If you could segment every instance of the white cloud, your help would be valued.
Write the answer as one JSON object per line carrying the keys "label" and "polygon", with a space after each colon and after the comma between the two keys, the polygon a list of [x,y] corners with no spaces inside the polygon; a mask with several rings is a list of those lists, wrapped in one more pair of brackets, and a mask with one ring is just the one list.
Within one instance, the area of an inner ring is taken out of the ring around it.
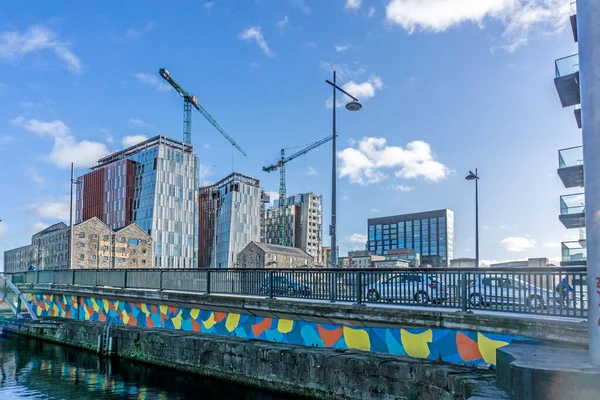
{"label": "white cloud", "polygon": [[371,213],[379,213],[380,211],[380,210],[376,208],[372,208],[368,211]]}
{"label": "white cloud", "polygon": [[356,10],[360,8],[362,3],[362,0],[346,0],[345,5],[345,9],[349,9]]}
{"label": "white cloud", "polygon": [[206,149],[210,149],[211,147],[211,145],[207,143],[203,145],[203,148]]}
{"label": "white cloud", "polygon": [[536,241],[529,238],[523,237],[509,237],[499,242],[504,246],[507,251],[512,252],[522,252],[530,248],[534,248],[536,245]]}
{"label": "white cloud", "polygon": [[375,13],[375,8],[372,6],[370,6],[368,13],[368,18],[372,18],[372,17]]}
{"label": "white cloud", "polygon": [[287,14],[283,19],[277,22],[276,24],[282,31],[288,24],[289,20]]}
{"label": "white cloud", "polygon": [[[344,90],[355,97],[357,97],[361,103],[374,97],[377,91],[383,88],[383,84],[380,77],[373,75],[366,81],[358,83],[353,80],[341,85]],[[337,102],[337,107],[341,107],[346,103],[352,100],[352,99],[344,94],[341,94],[341,98]],[[326,102],[326,107],[331,108],[333,101],[331,96]]]}
{"label": "white cloud", "polygon": [[386,20],[401,26],[410,33],[418,29],[435,32],[442,32],[450,28],[467,22],[476,24],[483,28],[485,20],[493,20],[501,22],[505,28],[501,38],[505,44],[497,46],[511,52],[526,44],[531,36],[538,36],[556,33],[563,30],[568,21],[569,3],[561,0],[417,0],[391,0],[386,7]]}
{"label": "white cloud", "polygon": [[255,69],[255,70],[260,68],[262,65],[261,63],[254,61],[249,64],[250,68]]}
{"label": "white cloud", "polygon": [[65,196],[58,199],[50,199],[42,200],[28,205],[24,207],[34,215],[42,219],[55,220],[69,220],[69,196]]}
{"label": "white cloud", "polygon": [[170,91],[171,87],[168,83],[164,82],[154,75],[141,72],[130,74],[136,78],[142,83],[155,87],[156,90],[163,92]]}
{"label": "white cloud", "polygon": [[47,50],[54,52],[56,56],[66,63],[69,70],[75,73],[80,73],[84,70],[82,64],[78,57],[71,51],[69,43],[60,41],[56,34],[51,29],[38,25],[30,26],[27,31],[23,33],[16,31],[5,31],[0,33],[0,58],[9,61],[15,61],[35,52]]}
{"label": "white cloud", "polygon": [[344,63],[340,64],[332,63],[324,61],[320,61],[320,67],[328,72],[332,73],[332,72],[336,70],[337,78],[341,80],[355,80],[360,78],[366,72],[365,68],[357,64],[356,69]]}
{"label": "white cloud", "polygon": [[543,247],[549,249],[560,249],[561,247],[561,243],[557,242],[547,242],[542,244]]}
{"label": "white cloud", "polygon": [[272,206],[274,206],[275,201],[279,199],[279,193],[274,191],[266,191],[266,194],[270,196],[270,201],[269,205]]}
{"label": "white cloud", "polygon": [[140,119],[134,118],[129,118],[127,122],[131,125],[132,125],[149,128],[150,127],[152,127],[152,125],[147,123],[144,121]]}
{"label": "white cloud", "polygon": [[272,52],[262,34],[260,25],[257,27],[250,27],[245,30],[238,35],[238,39],[246,41],[255,41],[256,43],[267,56],[272,57],[274,56],[274,53]]}
{"label": "white cloud", "polygon": [[408,143],[405,149],[399,146],[388,146],[386,138],[366,137],[358,141],[358,148],[350,147],[338,152],[338,158],[340,162],[340,177],[348,177],[351,183],[366,185],[377,183],[386,179],[387,175],[382,170],[387,168],[396,169],[394,176],[407,179],[423,178],[428,181],[435,182],[445,179],[452,171],[440,162],[436,161],[429,144],[422,141],[415,141]]}
{"label": "white cloud", "polygon": [[392,184],[391,189],[395,191],[408,192],[409,192],[415,189],[411,186],[397,185],[393,185]]}
{"label": "white cloud", "polygon": [[306,175],[317,175],[317,172],[314,167],[308,167],[307,172],[306,170]]}
{"label": "white cloud", "polygon": [[36,222],[30,229],[30,231],[32,235],[37,233],[49,227],[49,224],[42,222]]}
{"label": "white cloud", "polygon": [[27,120],[23,117],[19,116],[9,122],[44,137],[51,137],[54,141],[54,146],[50,154],[45,158],[49,161],[60,168],[65,168],[69,167],[72,161],[76,167],[88,167],[92,165],[101,157],[109,153],[107,148],[103,143],[88,141],[89,140],[78,141],[72,136],[70,128],[60,120],[56,120],[49,122],[44,122],[34,119]]}
{"label": "white cloud", "polygon": [[131,136],[126,136],[121,140],[122,144],[124,147],[128,147],[133,146],[148,139],[148,137],[144,135],[129,135]]}
{"label": "white cloud", "polygon": [[307,6],[304,0],[289,0],[292,6],[296,8],[300,9],[300,11],[307,15],[309,15],[311,12],[311,8]]}
{"label": "white cloud", "polygon": [[344,52],[349,49],[350,46],[348,45],[334,45],[335,50],[338,52]]}
{"label": "white cloud", "polygon": [[363,244],[367,242],[367,236],[364,234],[354,233],[350,236],[346,236],[346,241],[353,243]]}
{"label": "white cloud", "polygon": [[205,3],[204,2],[203,6],[207,11],[209,13],[211,12],[212,8],[214,5],[214,1],[209,1]]}
{"label": "white cloud", "polygon": [[41,175],[37,169],[31,166],[26,166],[25,165],[24,170],[25,173],[32,182],[40,186],[45,186],[47,182],[45,178]]}
{"label": "white cloud", "polygon": [[154,29],[155,29],[156,25],[153,21],[148,21],[142,28],[136,29],[133,28],[129,28],[126,33],[126,37],[129,39],[136,40],[140,38],[148,33]]}

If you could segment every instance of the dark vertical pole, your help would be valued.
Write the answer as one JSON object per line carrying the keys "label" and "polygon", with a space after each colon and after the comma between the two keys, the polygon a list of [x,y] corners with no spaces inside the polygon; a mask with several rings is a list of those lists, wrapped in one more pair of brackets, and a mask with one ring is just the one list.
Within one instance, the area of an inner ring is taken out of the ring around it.
{"label": "dark vertical pole", "polygon": [[336,237],[336,160],[336,95],[336,70],[333,73],[333,119],[332,132],[333,136],[332,141],[332,200],[331,223],[330,229],[331,243],[331,268],[337,268]]}
{"label": "dark vertical pole", "polygon": [[69,246],[68,254],[69,258],[69,269],[72,269],[72,244],[73,214],[72,210],[73,202],[73,195],[74,173],[74,165],[75,164],[71,163],[71,171],[70,194],[70,205],[69,212],[70,216],[69,231],[69,238],[68,242]]}
{"label": "dark vertical pole", "polygon": [[475,181],[476,189],[476,268],[479,268],[479,236],[478,225],[479,227],[478,220],[478,180],[479,180],[477,167],[475,173],[476,177]]}

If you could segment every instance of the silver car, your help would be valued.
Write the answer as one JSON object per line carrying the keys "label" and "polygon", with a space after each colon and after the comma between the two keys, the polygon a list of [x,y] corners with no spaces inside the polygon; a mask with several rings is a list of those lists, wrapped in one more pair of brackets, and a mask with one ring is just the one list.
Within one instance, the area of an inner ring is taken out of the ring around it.
{"label": "silver car", "polygon": [[500,304],[525,306],[532,310],[539,310],[549,306],[552,307],[561,301],[561,295],[554,290],[550,290],[537,287],[521,280],[498,276],[483,276],[470,283],[468,290],[468,298],[471,306],[476,307],[481,307],[490,304]]}
{"label": "silver car", "polygon": [[419,304],[440,303],[447,298],[445,287],[434,277],[420,273],[407,273],[403,274],[398,274],[381,278],[378,282],[365,287],[365,297],[369,302],[386,301],[399,301],[415,302]]}

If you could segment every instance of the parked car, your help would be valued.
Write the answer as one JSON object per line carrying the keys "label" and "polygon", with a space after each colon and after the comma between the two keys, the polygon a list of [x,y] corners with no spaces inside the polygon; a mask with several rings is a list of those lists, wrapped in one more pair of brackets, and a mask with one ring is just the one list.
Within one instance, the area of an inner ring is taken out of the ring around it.
{"label": "parked car", "polygon": [[440,303],[447,299],[446,287],[434,277],[426,274],[418,273],[406,273],[404,274],[397,274],[390,277],[384,277],[376,283],[366,286],[365,291],[365,296],[368,302],[406,300],[407,301],[413,301],[419,304]]}
{"label": "parked car", "polygon": [[484,275],[470,283],[468,290],[468,298],[472,307],[481,307],[491,304],[518,305],[525,306],[532,310],[537,310],[545,308],[543,307],[556,306],[561,300],[561,295],[552,288],[548,289],[540,288],[520,280],[497,276],[486,276]]}
{"label": "parked car", "polygon": [[[272,278],[273,284],[272,292],[273,296],[296,297],[309,297],[312,293],[311,287],[303,283],[290,277],[282,276],[275,276]],[[260,289],[261,293],[267,295],[270,293],[269,286],[269,280],[264,280]]]}

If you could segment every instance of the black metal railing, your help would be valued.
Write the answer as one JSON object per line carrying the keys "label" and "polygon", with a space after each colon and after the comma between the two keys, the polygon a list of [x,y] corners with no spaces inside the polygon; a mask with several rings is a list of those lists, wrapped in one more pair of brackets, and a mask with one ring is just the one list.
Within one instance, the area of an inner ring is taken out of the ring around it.
{"label": "black metal railing", "polygon": [[286,298],[364,304],[384,304],[458,309],[464,311],[475,310],[577,317],[587,317],[587,268],[574,267],[570,268],[477,269],[140,269],[109,270],[105,269],[52,271],[46,270],[6,274],[14,284],[46,284],[88,287],[103,287],[229,295],[254,296],[273,298]]}

